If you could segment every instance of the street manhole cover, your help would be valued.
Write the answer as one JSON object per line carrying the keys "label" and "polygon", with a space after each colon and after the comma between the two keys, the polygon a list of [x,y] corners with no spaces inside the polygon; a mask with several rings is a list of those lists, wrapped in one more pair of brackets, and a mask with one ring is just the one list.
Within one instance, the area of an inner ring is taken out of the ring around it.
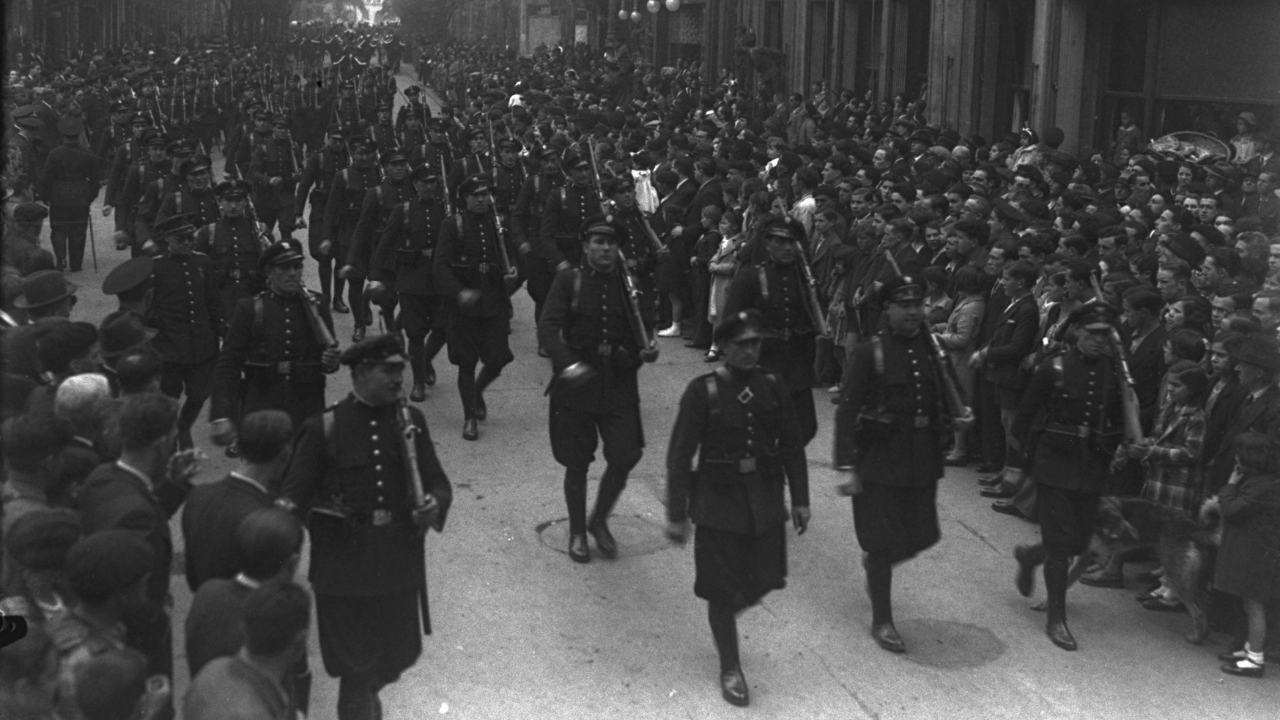
{"label": "street manhole cover", "polygon": [[932,619],[909,619],[895,624],[907,645],[907,652],[903,658],[927,666],[942,668],[976,667],[992,662],[1005,652],[1005,644],[989,629],[972,624]]}
{"label": "street manhole cover", "polygon": [[[608,526],[618,545],[618,557],[623,558],[650,554],[670,546],[664,535],[664,526],[655,521],[633,515],[615,516],[609,517]],[[561,518],[539,524],[536,528],[540,541],[547,547],[559,553],[567,554],[568,546],[568,518]],[[593,540],[589,537],[588,541],[593,557],[600,558]]]}

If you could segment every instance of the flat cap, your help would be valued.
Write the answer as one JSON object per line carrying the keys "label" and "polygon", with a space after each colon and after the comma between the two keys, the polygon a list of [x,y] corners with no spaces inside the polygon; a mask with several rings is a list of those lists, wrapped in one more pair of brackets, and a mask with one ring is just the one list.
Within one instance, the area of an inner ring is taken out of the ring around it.
{"label": "flat cap", "polygon": [[92,598],[105,598],[135,583],[151,571],[155,560],[154,550],[141,534],[135,531],[119,529],[110,529],[97,532],[80,539],[66,553],[65,568],[69,581],[78,596]]}

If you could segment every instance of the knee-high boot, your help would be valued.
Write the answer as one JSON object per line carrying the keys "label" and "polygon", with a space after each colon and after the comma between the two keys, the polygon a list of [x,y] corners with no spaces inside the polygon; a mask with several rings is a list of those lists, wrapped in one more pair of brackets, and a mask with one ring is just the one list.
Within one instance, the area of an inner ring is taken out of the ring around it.
{"label": "knee-high boot", "polygon": [[867,590],[872,606],[872,636],[881,647],[892,652],[905,652],[905,646],[894,625],[891,597],[892,579],[892,563],[869,554],[864,561],[867,580]]}
{"label": "knee-high boot", "polygon": [[1044,576],[1047,599],[1047,616],[1046,633],[1053,643],[1064,650],[1073,651],[1077,649],[1077,645],[1066,623],[1065,597],[1067,584],[1068,562],[1066,558],[1050,557],[1044,563]]}

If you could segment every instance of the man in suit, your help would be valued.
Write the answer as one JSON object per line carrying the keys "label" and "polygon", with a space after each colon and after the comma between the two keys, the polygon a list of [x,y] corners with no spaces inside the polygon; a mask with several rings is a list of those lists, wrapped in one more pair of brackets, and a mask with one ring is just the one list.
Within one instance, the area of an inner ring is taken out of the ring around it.
{"label": "man in suit", "polygon": [[1227,350],[1235,362],[1242,392],[1236,396],[1239,402],[1238,409],[1223,435],[1223,439],[1214,456],[1207,459],[1205,470],[1205,496],[1214,494],[1225,485],[1235,468],[1235,454],[1234,439],[1247,431],[1257,432],[1269,437],[1275,437],[1280,431],[1280,344],[1274,338],[1254,333]]}
{"label": "man in suit", "polygon": [[240,465],[221,480],[199,486],[192,491],[183,511],[181,529],[185,543],[187,583],[193,593],[207,580],[213,578],[231,579],[242,568],[243,560],[235,552],[235,534],[240,522],[255,510],[272,507],[272,498],[289,457],[294,425],[288,414],[280,410],[261,410],[247,415],[240,424],[237,440],[241,458]]}
{"label": "man in suit", "polygon": [[1160,292],[1147,287],[1135,287],[1125,293],[1122,301],[1124,324],[1124,334],[1127,344],[1130,372],[1134,380],[1136,394],[1138,398],[1140,417],[1145,431],[1149,430],[1153,423],[1158,407],[1160,381],[1164,374],[1164,348],[1167,331],[1159,319],[1164,306]]}
{"label": "man in suit", "polygon": [[[970,360],[971,366],[983,368],[984,377],[994,392],[1005,437],[1006,453],[1002,474],[1020,460],[1020,445],[1011,435],[1015,416],[1026,380],[1020,365],[1034,349],[1039,323],[1039,313],[1031,291],[1036,279],[1035,268],[1027,261],[1017,261],[1004,268],[1000,282],[1004,292],[1010,299],[1009,304],[998,317],[989,340]],[[1004,485],[1002,480],[981,491],[985,497],[1010,498],[1019,488]]]}
{"label": "man in suit", "polygon": [[49,203],[50,237],[59,270],[69,267],[71,272],[79,272],[83,262],[90,206],[98,194],[102,180],[102,168],[99,159],[79,145],[79,138],[85,129],[79,119],[68,117],[59,122],[57,129],[64,142],[49,153],[39,180],[39,196]]}
{"label": "man in suit", "polygon": [[[724,203],[722,187],[717,166],[714,160],[708,157],[701,157],[693,163],[693,178],[699,185],[690,204],[686,209],[680,231],[682,239],[692,255],[698,255],[698,242],[709,229],[703,226],[703,213],[706,208],[714,206],[723,210]],[[693,296],[695,316],[690,347],[705,350],[711,347],[711,327],[707,318],[710,287],[709,275],[705,271],[705,264],[694,270]],[[705,254],[700,259],[703,263],[710,255]]]}
{"label": "man in suit", "polygon": [[82,530],[86,536],[105,530],[129,530],[141,533],[154,553],[154,562],[147,581],[145,605],[125,618],[130,644],[147,655],[152,673],[172,677],[172,637],[169,610],[169,579],[173,550],[169,521],[191,490],[190,480],[199,469],[194,451],[176,452],[179,407],[176,400],[159,394],[147,393],[125,398],[119,411],[118,422],[122,451],[118,461],[101,465],[88,476],[77,498]]}

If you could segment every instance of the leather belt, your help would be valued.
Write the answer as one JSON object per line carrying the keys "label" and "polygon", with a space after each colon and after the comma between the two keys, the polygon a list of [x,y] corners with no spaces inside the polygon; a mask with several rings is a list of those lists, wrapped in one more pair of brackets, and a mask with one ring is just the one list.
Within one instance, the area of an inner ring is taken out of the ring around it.
{"label": "leather belt", "polygon": [[375,527],[382,527],[392,523],[392,511],[387,509],[376,509],[371,511],[370,516],[370,524]]}
{"label": "leather belt", "polygon": [[930,417],[927,415],[915,415],[912,419],[912,424],[915,429],[922,429],[930,427]]}
{"label": "leather belt", "polygon": [[749,474],[757,471],[758,467],[757,457],[747,456],[736,460],[728,459],[705,459],[701,462],[708,464],[723,465],[731,465],[736,467],[738,472],[742,474]]}
{"label": "leather belt", "polygon": [[1093,429],[1086,425],[1069,425],[1051,422],[1045,424],[1045,431],[1086,438],[1093,434]]}

